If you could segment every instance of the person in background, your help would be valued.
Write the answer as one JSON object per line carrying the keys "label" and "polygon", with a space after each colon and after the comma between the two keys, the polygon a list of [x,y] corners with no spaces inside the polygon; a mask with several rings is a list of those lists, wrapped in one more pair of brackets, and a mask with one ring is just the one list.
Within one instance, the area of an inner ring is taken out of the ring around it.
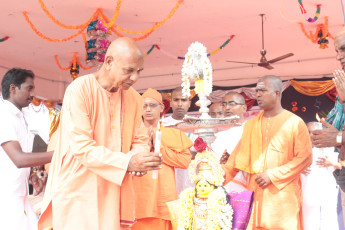
{"label": "person in background", "polygon": [[153,229],[160,230],[172,230],[172,225],[170,219],[168,207],[166,203],[177,199],[177,195],[175,175],[175,168],[179,168],[186,169],[191,161],[191,155],[189,149],[193,144],[191,140],[187,137],[185,133],[179,130],[160,126],[160,115],[164,108],[161,94],[156,90],[149,88],[142,96],[144,100],[143,109],[143,121],[149,133],[152,148],[155,144],[157,128],[160,128],[161,134],[161,142],[160,151],[162,154],[162,167],[159,171],[156,179],[152,177],[153,172],[149,172],[145,175],[141,177],[134,177],[133,180],[135,191],[136,217],[139,220],[133,225],[132,230],[149,230]]}
{"label": "person in background", "polygon": [[[164,118],[164,122],[166,126],[178,124],[176,123],[181,122],[182,122],[184,117],[187,113],[190,107],[191,103],[191,102],[190,98],[186,97],[184,97],[182,91],[183,87],[177,87],[172,91],[171,96],[171,105],[173,113],[171,117]],[[188,174],[188,170],[177,168],[175,169],[176,179],[176,185],[178,193],[179,194],[185,189],[189,187],[194,187],[194,186],[190,181]],[[190,140],[194,143],[195,139],[196,141],[197,136],[192,133],[186,133],[186,134]],[[192,146],[190,150],[192,155],[192,159],[193,159],[197,152],[193,146]]]}
{"label": "person in background", "polygon": [[[337,205],[339,188],[332,174],[334,170],[334,166],[333,166],[338,159],[338,153],[334,152],[334,147],[324,148],[319,148],[313,147],[313,164],[303,173],[301,178],[302,182],[303,202],[303,208],[304,230],[311,230],[317,229],[324,230],[338,230],[339,228],[337,217]],[[312,132],[320,127],[317,126],[321,123],[311,122],[307,124],[309,132],[312,137]],[[328,163],[333,162],[331,165]]]}
{"label": "person in background", "polygon": [[28,183],[32,184],[35,191],[34,195],[38,195],[43,189],[43,182],[39,177],[35,171],[30,171],[30,167],[38,166],[50,162],[54,152],[42,152],[32,153],[34,135],[29,132],[27,120],[28,118],[23,108],[28,106],[33,98],[35,86],[34,83],[34,73],[29,70],[13,68],[6,73],[1,81],[2,95],[4,102],[0,107],[0,125],[1,129],[0,134],[0,177],[3,185],[0,191],[0,229],[15,230],[35,230],[38,228],[36,215],[31,206],[28,199]]}
{"label": "person in background", "polygon": [[222,118],[224,117],[223,113],[222,104],[221,102],[214,102],[216,103],[212,103],[209,108],[209,113],[208,113],[211,118]]}

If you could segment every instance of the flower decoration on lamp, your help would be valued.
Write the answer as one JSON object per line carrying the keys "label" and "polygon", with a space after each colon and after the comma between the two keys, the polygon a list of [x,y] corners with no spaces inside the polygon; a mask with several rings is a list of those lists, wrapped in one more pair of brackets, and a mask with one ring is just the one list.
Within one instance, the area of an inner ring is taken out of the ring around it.
{"label": "flower decoration on lamp", "polygon": [[184,97],[190,97],[190,79],[195,81],[195,93],[199,95],[199,100],[196,104],[200,107],[201,118],[208,117],[208,113],[209,109],[206,107],[211,103],[207,98],[212,91],[212,67],[210,61],[207,56],[206,47],[199,42],[195,42],[190,45],[186,54],[182,69],[182,83],[181,85],[183,89],[182,92]]}
{"label": "flower decoration on lamp", "polygon": [[86,58],[86,62],[89,63],[94,66],[99,67],[101,66],[104,61],[105,55],[108,48],[111,42],[107,39],[107,38],[111,32],[108,28],[103,25],[101,21],[97,19],[93,21],[88,25],[87,30],[87,34],[89,38],[87,41],[85,37],[84,38],[85,46],[87,54]]}

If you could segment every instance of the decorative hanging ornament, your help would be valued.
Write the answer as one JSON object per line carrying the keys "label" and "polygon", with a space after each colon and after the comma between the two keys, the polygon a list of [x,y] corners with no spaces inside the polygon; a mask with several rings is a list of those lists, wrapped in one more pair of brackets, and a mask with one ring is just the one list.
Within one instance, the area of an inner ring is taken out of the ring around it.
{"label": "decorative hanging ornament", "polygon": [[321,24],[318,34],[318,44],[320,45],[319,48],[323,49],[328,48],[328,44],[329,42],[327,38],[328,38],[328,32],[327,34],[328,30],[326,33],[326,29],[323,28],[326,26],[322,25]]}
{"label": "decorative hanging ornament", "polygon": [[314,18],[309,17],[308,19],[306,16],[305,16],[307,12],[304,7],[302,1],[303,0],[298,0],[298,2],[300,6],[300,8],[302,15],[304,15],[307,22],[312,23],[318,20],[318,19],[320,15],[321,8],[321,4],[319,4],[315,7],[317,8],[316,11]]}
{"label": "decorative hanging ornament", "polygon": [[57,65],[60,69],[65,71],[70,70],[71,77],[72,77],[74,81],[78,76],[80,67],[85,70],[91,69],[94,66],[87,67],[83,66],[80,61],[78,57],[77,56],[77,52],[74,52],[72,60],[71,60],[69,65],[65,68],[63,68],[60,64],[58,60],[57,55],[54,56],[55,60]]}
{"label": "decorative hanging ornament", "polygon": [[78,64],[75,65],[77,66],[73,66],[73,64],[70,69],[70,72],[71,76],[73,79],[74,80],[78,77],[79,71],[80,68]]}
{"label": "decorative hanging ornament", "polygon": [[328,37],[334,40],[334,37],[329,33],[328,28],[328,18],[326,15],[325,19],[325,23],[317,25],[315,32],[309,31],[309,35],[308,33],[305,29],[303,23],[299,23],[301,27],[302,31],[306,37],[312,41],[314,43],[315,43],[319,44],[319,48],[323,49],[328,48],[328,42],[329,44]]}
{"label": "decorative hanging ornament", "polygon": [[103,24],[99,19],[93,21],[88,25],[87,30],[87,34],[90,39],[88,40],[87,41],[85,35],[83,35],[86,51],[86,62],[98,68],[103,64],[106,52],[111,42],[107,39],[111,31],[106,27]]}

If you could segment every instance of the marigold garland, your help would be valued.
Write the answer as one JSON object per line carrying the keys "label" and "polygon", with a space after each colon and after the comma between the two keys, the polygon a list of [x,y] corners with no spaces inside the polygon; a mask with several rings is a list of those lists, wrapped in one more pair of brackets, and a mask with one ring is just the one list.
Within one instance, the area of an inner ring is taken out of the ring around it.
{"label": "marigold garland", "polygon": [[26,11],[23,11],[23,14],[26,20],[29,24],[32,30],[40,37],[45,40],[52,42],[65,42],[72,39],[80,34],[86,29],[87,25],[81,29],[76,33],[70,36],[70,37],[59,39],[50,38],[44,35],[39,31],[37,29],[30,20],[27,15]]}
{"label": "marigold garland", "polygon": [[77,36],[83,32],[92,21],[98,18],[102,21],[103,25],[110,29],[117,35],[120,37],[126,36],[117,31],[120,31],[129,34],[145,34],[137,38],[132,38],[137,41],[147,38],[153,31],[154,31],[165,23],[172,17],[184,0],[179,0],[174,7],[165,18],[161,21],[156,23],[150,28],[144,30],[138,31],[134,31],[125,29],[115,24],[117,18],[119,13],[122,0],[118,0],[115,10],[111,19],[109,20],[105,15],[102,10],[98,8],[93,14],[88,21],[80,25],[76,26],[67,25],[61,22],[54,17],[48,10],[42,0],[38,0],[43,10],[52,21],[59,26],[68,29],[79,29],[79,31],[71,36],[66,38],[58,39],[50,38],[42,34],[33,24],[30,20],[28,16],[26,11],[23,12],[24,17],[34,32],[43,39],[52,42],[64,42],[69,40]]}

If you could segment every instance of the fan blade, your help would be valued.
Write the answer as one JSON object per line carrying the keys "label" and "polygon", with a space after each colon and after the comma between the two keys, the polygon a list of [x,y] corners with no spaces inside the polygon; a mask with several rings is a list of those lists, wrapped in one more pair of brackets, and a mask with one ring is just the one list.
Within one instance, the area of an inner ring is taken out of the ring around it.
{"label": "fan blade", "polygon": [[289,53],[285,55],[284,55],[268,61],[267,63],[274,63],[284,59],[290,57],[294,55],[293,53]]}
{"label": "fan blade", "polygon": [[275,68],[272,67],[274,66],[272,66],[268,63],[259,63],[258,66],[263,67],[270,70]]}
{"label": "fan blade", "polygon": [[236,63],[247,64],[258,65],[259,63],[246,62],[234,61],[225,61],[228,62]]}

